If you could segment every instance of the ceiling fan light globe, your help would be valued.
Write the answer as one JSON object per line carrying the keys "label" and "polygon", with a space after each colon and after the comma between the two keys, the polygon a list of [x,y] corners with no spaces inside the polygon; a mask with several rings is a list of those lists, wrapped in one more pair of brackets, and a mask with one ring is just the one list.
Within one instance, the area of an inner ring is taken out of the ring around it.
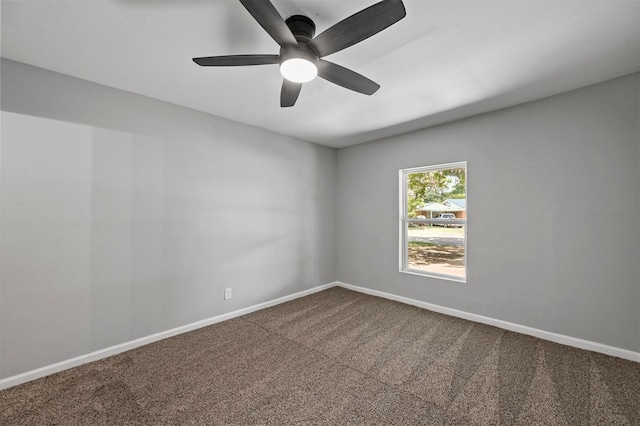
{"label": "ceiling fan light globe", "polygon": [[283,77],[290,81],[297,83],[305,83],[313,80],[317,76],[318,72],[317,66],[312,62],[306,59],[300,58],[291,58],[282,62],[280,66],[280,71]]}

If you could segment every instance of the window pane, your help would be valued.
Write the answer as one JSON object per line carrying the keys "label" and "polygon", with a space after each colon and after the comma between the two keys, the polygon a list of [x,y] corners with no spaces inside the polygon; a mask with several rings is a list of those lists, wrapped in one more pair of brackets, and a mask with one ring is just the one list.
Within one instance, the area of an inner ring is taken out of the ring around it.
{"label": "window pane", "polygon": [[418,225],[409,225],[407,232],[408,237],[407,258],[407,265],[409,269],[460,277],[465,277],[465,235],[464,226],[456,227],[448,227],[432,226],[427,224],[422,226]]}
{"label": "window pane", "polygon": [[453,169],[436,170],[410,173],[407,177],[407,202],[406,211],[409,218],[423,218],[427,219],[446,218],[466,218],[466,174],[464,168],[451,168]]}

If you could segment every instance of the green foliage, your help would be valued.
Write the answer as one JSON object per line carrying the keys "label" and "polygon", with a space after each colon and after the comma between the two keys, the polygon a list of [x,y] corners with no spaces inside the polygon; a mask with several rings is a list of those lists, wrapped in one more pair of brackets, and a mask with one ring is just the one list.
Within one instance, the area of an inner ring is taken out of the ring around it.
{"label": "green foliage", "polygon": [[410,218],[416,217],[416,209],[429,202],[441,203],[447,199],[452,198],[466,198],[466,189],[465,191],[466,177],[465,170],[462,168],[413,173],[408,175],[407,184],[407,190],[408,214]]}

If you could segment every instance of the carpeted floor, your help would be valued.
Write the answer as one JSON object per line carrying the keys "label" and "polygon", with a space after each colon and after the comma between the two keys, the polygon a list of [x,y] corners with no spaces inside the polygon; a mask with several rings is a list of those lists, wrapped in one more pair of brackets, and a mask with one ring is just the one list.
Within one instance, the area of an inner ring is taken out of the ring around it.
{"label": "carpeted floor", "polygon": [[640,364],[557,344],[339,288],[334,288],[294,301],[168,339],[0,392],[0,425],[81,425],[190,424],[211,425],[232,424],[475,425],[640,425]]}

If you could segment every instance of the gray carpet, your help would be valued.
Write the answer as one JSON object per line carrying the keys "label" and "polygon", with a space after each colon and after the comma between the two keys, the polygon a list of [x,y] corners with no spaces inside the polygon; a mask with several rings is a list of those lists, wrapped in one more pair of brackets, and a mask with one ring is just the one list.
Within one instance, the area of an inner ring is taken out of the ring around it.
{"label": "gray carpet", "polygon": [[490,425],[640,425],[640,364],[565,346],[339,288],[332,289],[168,339],[0,392],[0,425],[54,425],[218,424]]}

